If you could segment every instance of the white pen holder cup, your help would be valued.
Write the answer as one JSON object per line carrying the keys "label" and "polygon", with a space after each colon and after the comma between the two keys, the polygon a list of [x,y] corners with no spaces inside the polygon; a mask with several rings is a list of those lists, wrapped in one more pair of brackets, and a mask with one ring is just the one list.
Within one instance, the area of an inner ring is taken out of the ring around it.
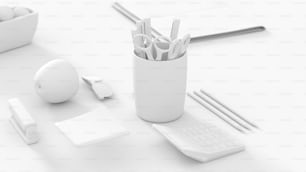
{"label": "white pen holder cup", "polygon": [[138,56],[134,54],[134,88],[135,98],[136,112],[139,117],[147,121],[154,122],[169,122],[177,119],[184,114],[185,93],[186,91],[187,67],[187,55],[185,52],[181,57],[174,59],[166,61],[161,61],[147,60]]}

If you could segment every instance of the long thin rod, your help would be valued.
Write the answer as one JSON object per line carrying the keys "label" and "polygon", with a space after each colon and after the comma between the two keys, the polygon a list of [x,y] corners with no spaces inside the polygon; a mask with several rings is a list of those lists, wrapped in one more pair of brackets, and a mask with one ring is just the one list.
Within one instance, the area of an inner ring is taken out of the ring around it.
{"label": "long thin rod", "polygon": [[[118,2],[114,2],[116,3],[113,3],[112,7],[127,18],[128,19],[134,23],[135,25],[136,23],[136,22],[141,20],[142,19],[138,17],[134,14],[128,10],[120,4]],[[162,37],[163,35],[155,29],[153,28],[151,28],[154,37]]]}
{"label": "long thin rod", "polygon": [[252,130],[251,129],[240,122],[224,111],[212,103],[203,96],[197,92],[195,90],[194,93],[196,95],[208,104],[214,108],[227,117],[242,127],[248,130]]}
{"label": "long thin rod", "polygon": [[233,110],[226,105],[221,102],[211,95],[203,90],[204,89],[199,90],[205,95],[215,102],[222,106],[223,107],[227,110],[232,113],[245,122],[254,127],[259,129],[259,127],[255,124],[251,122],[245,118],[243,117]]}
{"label": "long thin rod", "polygon": [[226,119],[220,115],[213,109],[204,104],[203,102],[196,97],[190,93],[186,94],[195,101],[197,102],[205,108],[211,112],[226,123],[238,131],[242,133],[246,133],[245,132],[236,126],[234,125]]}
{"label": "long thin rod", "polygon": [[[210,40],[219,38],[223,38],[228,37],[235,36],[252,33],[257,32],[265,31],[266,30],[264,26],[254,26],[256,27],[252,27],[226,32],[218,33],[207,35],[192,37],[191,38],[191,43],[193,42],[197,42],[206,40]],[[142,19],[140,18],[117,2],[116,2],[114,3],[113,3],[112,7],[127,18],[128,19],[134,23]],[[156,30],[157,29],[152,28],[153,35],[156,37],[160,36],[164,36],[161,33]]]}
{"label": "long thin rod", "polygon": [[230,37],[235,36],[247,34],[252,33],[264,31],[266,30],[264,26],[257,26],[253,27],[237,30],[226,32],[219,33],[213,34],[200,36],[194,37],[191,38],[191,42],[197,42],[205,40],[210,40],[214,39]]}

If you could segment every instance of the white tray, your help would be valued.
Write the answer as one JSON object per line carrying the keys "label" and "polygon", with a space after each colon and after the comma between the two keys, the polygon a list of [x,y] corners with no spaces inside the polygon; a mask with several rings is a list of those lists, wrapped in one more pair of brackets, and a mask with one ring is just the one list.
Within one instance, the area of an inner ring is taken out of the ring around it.
{"label": "white tray", "polygon": [[33,37],[36,30],[37,25],[38,21],[38,13],[33,11],[29,14],[24,16],[17,17],[13,19],[5,21],[0,22],[0,53],[16,48],[23,46],[27,44],[31,43]]}

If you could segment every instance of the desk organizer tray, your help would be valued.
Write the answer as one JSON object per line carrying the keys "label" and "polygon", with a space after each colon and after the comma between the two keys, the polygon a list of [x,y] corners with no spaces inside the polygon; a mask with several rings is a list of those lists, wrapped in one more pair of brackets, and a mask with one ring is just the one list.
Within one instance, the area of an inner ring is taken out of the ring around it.
{"label": "desk organizer tray", "polygon": [[38,21],[38,13],[31,10],[31,13],[26,15],[17,17],[10,20],[0,22],[0,53],[13,49],[26,45],[30,43],[31,43],[33,37],[36,30],[37,25]]}

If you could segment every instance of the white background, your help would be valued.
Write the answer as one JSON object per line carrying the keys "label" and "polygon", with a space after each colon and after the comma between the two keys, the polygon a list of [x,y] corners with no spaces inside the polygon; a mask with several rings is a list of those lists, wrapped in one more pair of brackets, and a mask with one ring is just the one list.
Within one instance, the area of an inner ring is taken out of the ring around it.
{"label": "white background", "polygon": [[[299,0],[285,1],[268,0],[264,1],[248,0],[226,1],[199,1],[195,0],[178,2],[173,0],[148,2],[142,1],[126,1],[122,3],[140,15],[157,17],[170,16],[187,16],[194,12],[201,20],[194,20],[202,30],[214,30],[214,24],[204,21],[210,17],[217,16],[218,24],[227,23],[229,18],[259,23],[267,27],[267,32],[205,42],[190,45],[188,67],[188,90],[203,88],[258,124],[262,129],[251,134],[243,135],[237,133],[247,146],[247,150],[239,154],[204,164],[191,160],[180,153],[146,123],[136,116],[133,104],[132,85],[132,48],[130,30],[134,28],[132,24],[111,8],[111,1],[93,0],[59,0],[47,1],[31,0],[27,1],[17,0],[3,0],[0,4],[27,6],[40,13],[38,28],[32,44],[0,55],[0,171],[155,171],[257,171],[305,171],[306,153],[306,82],[305,78],[306,16],[306,1]],[[97,100],[83,82],[78,93],[71,101],[57,105],[51,105],[44,102],[35,94],[33,87],[33,76],[40,66],[54,58],[66,59],[74,64],[81,75],[97,75],[109,82],[116,92],[114,99],[102,102]],[[57,129],[52,123],[76,116],[102,105],[108,106],[114,116],[120,120],[131,132],[128,136],[108,142],[81,148],[73,146]],[[38,145],[26,146],[7,120],[10,115],[6,100],[12,97],[19,97],[38,122],[42,137]],[[226,126],[211,114],[187,98],[186,111],[200,118],[211,118],[215,123],[235,133],[233,129]],[[230,11],[243,10],[247,12],[229,15],[220,9],[225,7]]]}

